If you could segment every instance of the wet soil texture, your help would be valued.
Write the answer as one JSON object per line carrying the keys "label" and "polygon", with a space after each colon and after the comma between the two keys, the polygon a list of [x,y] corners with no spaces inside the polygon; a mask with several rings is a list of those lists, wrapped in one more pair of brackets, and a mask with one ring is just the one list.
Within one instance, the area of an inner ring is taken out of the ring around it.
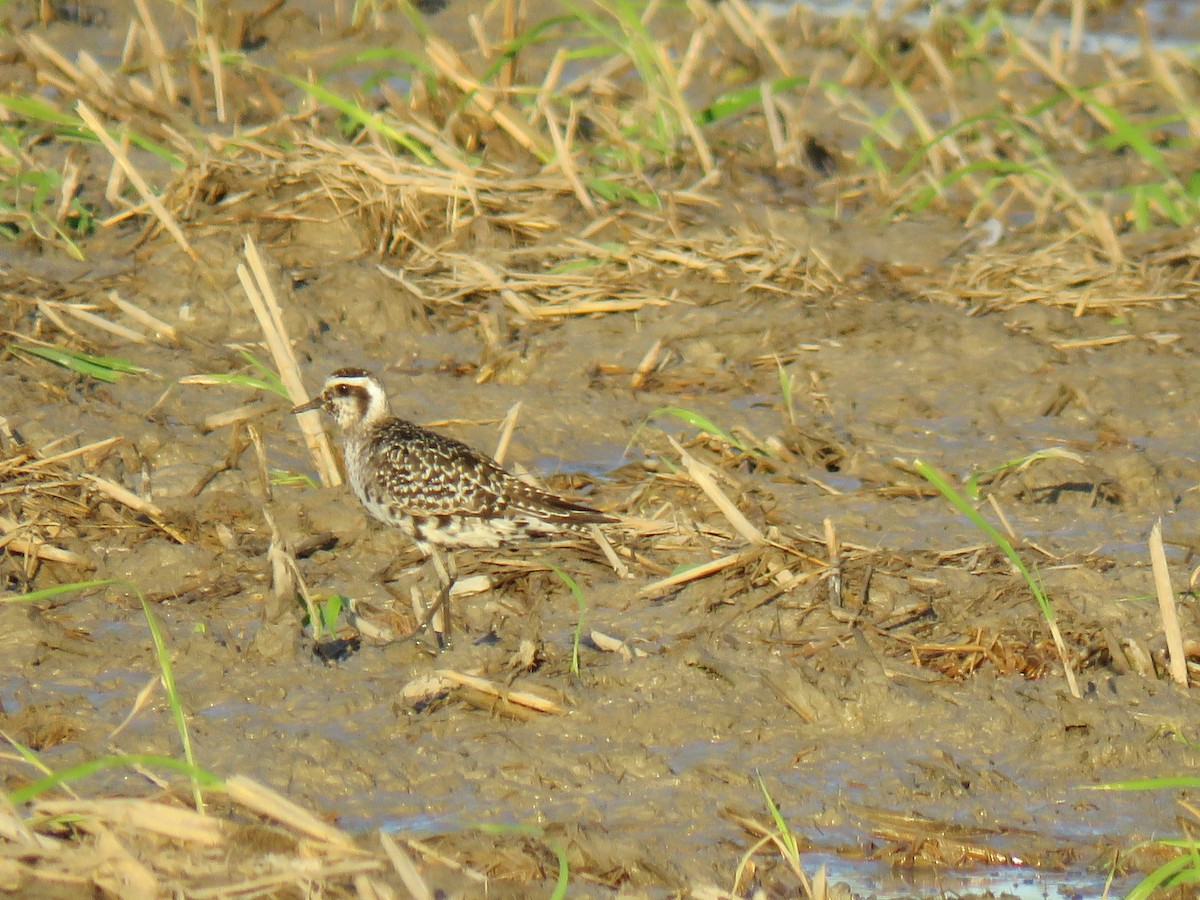
{"label": "wet soil texture", "polygon": [[[983,37],[959,25],[825,19],[799,8],[773,19],[728,1],[650,18],[683,94],[679,98],[591,32],[550,31],[503,65],[504,8],[466,5],[419,13],[427,38],[398,10],[220,4],[207,17],[167,4],[44,6],[41,15],[9,10],[4,95],[37,98],[61,116],[5,101],[8,172],[50,173],[42,202],[11,182],[0,262],[0,580],[0,712],[2,785],[16,796],[45,775],[17,750],[29,747],[49,772],[123,754],[184,758],[143,602],[161,627],[196,765],[233,785],[209,796],[215,837],[122,820],[104,803],[132,797],[159,811],[194,805],[189,779],[142,758],[73,780],[74,808],[59,788],[20,804],[0,839],[0,889],[54,897],[86,883],[116,895],[247,890],[355,895],[425,886],[464,896],[530,896],[566,876],[581,895],[794,896],[822,862],[833,875],[826,896],[924,896],[975,870],[1099,891],[1113,868],[1124,885],[1168,857],[1133,845],[1180,830],[1175,792],[1095,790],[1108,782],[1191,774],[1199,760],[1196,697],[1173,681],[1147,542],[1160,520],[1189,679],[1200,673],[1193,551],[1199,540],[1197,230],[1126,188],[1171,174],[1178,161],[1169,127],[1156,135],[1162,169],[1105,138],[1114,107],[1148,121],[1175,109],[1144,56],[1072,56],[1068,33],[1034,39],[1001,20]],[[377,371],[398,414],[493,453],[541,484],[622,518],[593,537],[459,553],[449,632],[422,626],[439,578],[401,533],[372,521],[345,485],[325,485],[287,399],[268,389],[277,359],[246,294],[257,254],[308,392],[339,366]],[[938,469],[1009,542],[1049,598],[1062,649],[1032,591],[1001,547],[919,473]],[[254,782],[316,814],[310,823],[245,799]],[[688,103],[694,116],[661,133],[661,104]],[[798,843],[803,876],[790,864],[773,805]],[[532,6],[517,17],[526,29],[566,8]],[[991,160],[1019,158],[1035,174],[976,163]],[[726,115],[719,98],[753,98]]]}

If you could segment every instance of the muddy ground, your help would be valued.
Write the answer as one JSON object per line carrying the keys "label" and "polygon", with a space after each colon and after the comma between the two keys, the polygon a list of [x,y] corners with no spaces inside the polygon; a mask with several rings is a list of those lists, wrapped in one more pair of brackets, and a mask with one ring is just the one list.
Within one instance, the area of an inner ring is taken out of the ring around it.
{"label": "muddy ground", "polygon": [[[1137,842],[1179,830],[1171,793],[1090,791],[1101,782],[1192,772],[1198,762],[1195,697],[1168,681],[1145,541],[1161,517],[1176,589],[1190,588],[1199,536],[1196,257],[1187,232],[1131,237],[1124,267],[1022,232],[985,247],[952,216],[929,214],[888,225],[810,214],[820,177],[810,172],[782,189],[776,175],[750,166],[713,185],[659,236],[702,260],[666,259],[641,222],[563,214],[557,225],[590,245],[621,239],[629,257],[598,263],[597,292],[619,283],[628,311],[526,316],[498,290],[427,261],[424,247],[381,256],[364,251],[373,224],[323,200],[280,222],[281,193],[240,199],[237,225],[207,207],[192,211],[194,261],[163,235],[117,226],[91,240],[87,264],[4,246],[6,329],[133,359],[148,371],[106,385],[11,350],[0,359],[6,515],[70,557],[58,562],[7,547],[1,570],[10,593],[92,578],[134,582],[162,622],[199,766],[221,777],[250,776],[375,847],[379,829],[411,844],[427,883],[467,895],[522,896],[555,880],[562,851],[581,894],[682,894],[706,888],[790,894],[797,881],[773,846],[758,851],[735,887],[738,864],[772,824],[764,787],[796,834],[809,875],[822,862],[858,896],[921,896],[940,889],[972,890],[969,872],[992,873],[980,892],[1032,883],[1093,896],[1115,865],[1121,886],[1155,862],[1125,855]],[[234,271],[248,230],[266,255],[309,390],[340,365],[379,371],[397,412],[492,452],[509,409],[522,404],[507,457],[556,488],[628,519],[607,533],[629,572],[620,574],[591,541],[460,554],[460,576],[489,575],[493,587],[456,603],[457,630],[440,653],[431,633],[403,642],[416,623],[410,596],[432,594],[435,580],[401,536],[369,520],[348,491],[265,479],[250,433],[255,430],[267,468],[316,477],[287,400],[240,387],[178,383],[188,375],[248,371],[236,348],[267,356]],[[54,771],[114,753],[182,754],[160,688],[137,700],[159,671],[146,620],[134,591],[114,584],[32,603],[0,604],[1,727]],[[1052,599],[1083,697],[1073,698],[1045,622],[1025,584],[999,551],[912,470],[918,458],[959,479],[1044,449],[1063,451],[988,484],[982,512],[1010,532]],[[562,261],[561,238],[490,210],[443,236],[439,253],[537,273]],[[343,595],[356,606],[336,626],[352,645],[334,661],[318,658],[300,600],[273,593],[270,515],[314,598]],[[111,290],[178,330],[137,344],[46,312],[36,301],[103,304]],[[770,543],[751,545],[684,470],[670,436],[718,473],[718,484]],[[450,670],[553,700],[560,714],[531,712],[431,677]],[[159,796],[144,771],[101,771],[75,786],[85,796]],[[707,578],[646,590],[673,571],[740,554]],[[155,505],[140,515],[85,479],[91,472]],[[731,433],[743,448],[697,430],[663,408],[690,409]],[[55,892],[28,861],[0,890]],[[9,750],[0,763],[10,791],[38,775]],[[1200,641],[1200,613],[1188,592],[1179,605],[1183,636]],[[31,461],[115,437],[119,442],[33,469]],[[188,865],[149,864],[165,886],[188,883]],[[216,165],[200,181],[234,191],[239,172]],[[332,893],[354,889],[350,874],[320,881]],[[570,665],[583,608],[577,675]],[[580,602],[552,567],[578,581]],[[161,789],[187,800],[186,781]],[[1093,273],[1062,287],[1063,271]],[[251,839],[228,857],[260,852]]]}

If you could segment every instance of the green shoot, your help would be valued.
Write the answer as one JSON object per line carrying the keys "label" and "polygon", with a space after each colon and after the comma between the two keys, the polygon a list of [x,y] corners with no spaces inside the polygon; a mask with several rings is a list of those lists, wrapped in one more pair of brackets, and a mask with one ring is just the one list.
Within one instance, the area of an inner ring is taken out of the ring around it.
{"label": "green shoot", "polygon": [[797,840],[770,794],[761,776],[758,774],[758,782],[768,808],[776,827],[785,857],[794,870],[799,868],[799,852]]}
{"label": "green shoot", "polygon": [[162,768],[179,772],[185,775],[198,787],[217,788],[221,787],[221,780],[214,775],[196,766],[173,758],[150,754],[122,754],[97,758],[57,772],[10,792],[7,798],[15,805],[28,802],[54,788],[86,778],[97,772],[112,768],[141,766]]}
{"label": "green shoot", "polygon": [[[196,764],[186,719],[174,677],[172,667],[161,628],[147,600],[135,586],[130,585],[138,595],[150,630],[160,671],[160,676],[183,749],[187,766],[195,770]],[[204,804],[201,792],[201,780],[193,775],[192,780],[194,801],[197,811],[204,812]]]}
{"label": "green shoot", "polygon": [[[696,114],[695,121],[703,125],[715,123],[761,105],[762,97],[762,88],[757,84],[725,93],[715,99]],[[770,84],[772,93],[778,95],[795,87],[807,85],[810,80],[805,76],[790,76],[777,79]]]}
{"label": "green shoot", "polygon": [[795,379],[794,373],[788,373],[780,360],[776,359],[776,363],[781,394],[788,421],[792,427],[796,427],[796,418],[793,395]]}
{"label": "green shoot", "polygon": [[359,103],[342,97],[326,87],[291,76],[284,76],[294,85],[307,93],[314,99],[336,110],[356,125],[395,143],[405,149],[425,165],[434,165],[435,158],[428,148],[418,140],[405,132],[402,127],[387,121],[382,113],[368,111]]}
{"label": "green shoot", "polygon": [[499,48],[499,52],[480,78],[481,83],[490,84],[497,74],[501,70],[525,48],[542,42],[544,33],[554,27],[575,21],[570,17],[564,16],[546,18],[514,38]]}
{"label": "green shoot", "polygon": [[0,596],[0,603],[35,602],[74,592],[111,584],[111,580],[101,579],[67,584],[50,587],[17,595]]}
{"label": "green shoot", "polygon": [[1200,777],[1190,776],[1170,776],[1109,782],[1096,785],[1084,785],[1084,789],[1104,791],[1130,791],[1172,789],[1200,789]]}
{"label": "green shoot", "polygon": [[555,886],[550,896],[550,900],[563,900],[566,896],[569,883],[569,859],[564,846],[560,841],[548,839],[543,828],[534,825],[479,823],[473,827],[484,834],[504,836],[514,834],[545,841],[557,858],[558,864],[558,874]]}
{"label": "green shoot", "polygon": [[1080,697],[1078,686],[1070,663],[1065,644],[1062,639],[1051,602],[1042,587],[1040,580],[1025,564],[1009,540],[984,518],[958,490],[954,488],[940,472],[920,460],[915,460],[912,467],[928,481],[955,507],[992,540],[1022,576],[1034,597],[1049,628],[1064,667],[1065,674],[1073,696]]}
{"label": "green shoot", "polygon": [[[1126,896],[1126,900],[1148,900],[1162,889],[1169,887],[1200,883],[1200,841],[1192,837],[1184,838],[1166,838],[1153,841],[1149,845],[1184,851],[1168,860],[1142,879]],[[1172,776],[1157,778],[1137,779],[1082,786],[1086,789],[1109,791],[1132,791],[1165,789],[1192,790],[1200,788],[1200,778],[1193,776]]]}
{"label": "green shoot", "polygon": [[318,601],[314,604],[317,615],[317,621],[308,621],[309,617],[306,617],[306,623],[311,625],[314,631],[314,638],[319,639],[324,635],[332,636],[336,634],[337,621],[346,603],[346,598],[339,594],[333,594],[322,601]]}
{"label": "green shoot", "polygon": [[25,133],[22,127],[0,124],[0,236],[14,239],[27,232],[34,233],[40,240],[50,240],[49,231],[58,238],[71,256],[82,262],[85,255],[75,239],[93,234],[95,227],[94,209],[76,197],[71,197],[64,209],[55,210],[55,200],[60,198],[64,187],[63,175],[51,169],[30,169],[22,161],[25,145],[37,136]]}
{"label": "green shoot", "polygon": [[303,598],[307,612],[301,621],[303,625],[312,628],[314,640],[319,640],[324,636],[336,636],[337,622],[343,610],[347,605],[347,598],[340,594],[331,594],[323,600],[315,601],[310,604]]}
{"label": "green shoot", "polygon": [[[15,117],[27,123],[33,123],[48,127],[55,136],[66,141],[94,143],[98,138],[79,116],[72,112],[66,112],[37,97],[27,96],[0,95],[0,106],[14,113]],[[134,131],[127,129],[124,134],[132,144],[168,162],[173,168],[181,169],[185,166],[183,160],[164,146]]]}
{"label": "green shoot", "polygon": [[563,6],[592,34],[629,59],[636,69],[654,111],[655,137],[662,150],[670,149],[684,132],[680,111],[686,109],[678,84],[660,52],[661,45],[650,33],[642,17],[646,7],[627,0],[615,0],[609,3],[560,0]]}
{"label": "green shoot", "polygon": [[303,473],[295,473],[281,469],[273,468],[268,470],[269,477],[271,484],[286,487],[294,487],[315,488],[319,486],[317,481]]}
{"label": "green shoot", "polygon": [[1180,855],[1164,863],[1144,878],[1126,895],[1125,900],[1149,900],[1163,889],[1175,886],[1200,883],[1200,843],[1192,841],[1189,847],[1190,853]]}
{"label": "green shoot", "polygon": [[571,674],[577,677],[580,675],[580,652],[586,609],[586,601],[582,590],[576,581],[567,573],[553,564],[549,564],[549,568],[564,582],[574,595],[578,609],[578,617],[573,637],[572,658],[570,669]]}
{"label": "green shoot", "polygon": [[[375,47],[343,56],[329,68],[328,73],[332,75],[347,69],[395,61],[399,62],[421,74],[424,78],[428,92],[431,97],[437,97],[437,73],[426,57],[396,48],[388,47]],[[381,82],[398,74],[393,68],[379,65],[362,83],[363,90],[372,90]]]}
{"label": "green shoot", "polygon": [[754,843],[743,856],[735,872],[732,894],[738,894],[746,868],[755,854],[768,844],[773,843],[788,866],[799,879],[806,896],[813,897],[811,886],[801,867],[798,841],[769,792],[760,774],[756,776],[767,807],[775,826],[775,831],[764,836]]}
{"label": "green shoot", "polygon": [[[198,812],[204,810],[201,787],[219,784],[217,779],[196,766],[187,724],[162,630],[147,600],[136,586],[129,582],[104,579],[60,585],[13,597],[1,598],[0,602],[37,601],[105,585],[120,584],[127,586],[137,594],[150,630],[162,682],[184,752],[186,762],[152,755],[123,755],[99,758],[55,774],[39,764],[47,777],[9,795],[13,803],[25,802],[54,787],[89,775],[101,769],[125,765],[147,765],[162,766],[184,772],[192,781],[195,802]],[[27,758],[20,745],[7,735],[1,735]]]}
{"label": "green shoot", "polygon": [[744,453],[752,453],[751,448],[701,414],[684,408],[674,407],[661,407],[648,415],[638,430],[652,419],[664,415],[670,415],[703,432],[717,438],[729,445]]}
{"label": "green shoot", "polygon": [[53,771],[42,761],[36,751],[20,742],[0,728],[0,737],[11,745],[28,765],[37,769],[47,776],[53,775]]}
{"label": "green shoot", "polygon": [[146,373],[146,369],[122,358],[98,356],[57,347],[51,347],[27,345],[14,345],[13,349],[48,361],[82,375],[113,384],[123,375]]}
{"label": "green shoot", "polygon": [[59,132],[60,137],[69,133],[78,138],[86,138],[90,133],[86,126],[77,115],[63,111],[42,99],[34,96],[0,95],[0,107],[4,107],[20,118],[30,122],[74,130]]}
{"label": "green shoot", "polygon": [[963,490],[972,501],[977,501],[981,498],[980,485],[983,479],[993,480],[989,476],[1005,475],[1022,471],[1038,461],[1054,458],[1067,459],[1083,465],[1085,461],[1080,455],[1061,448],[1047,448],[1019,457],[1011,459],[995,467],[977,472],[970,476],[963,486]]}
{"label": "green shoot", "polygon": [[587,178],[587,187],[607,202],[614,203],[630,200],[647,209],[657,210],[661,208],[661,202],[655,193],[647,191],[640,191],[627,185],[620,181],[596,176]]}
{"label": "green shoot", "polygon": [[258,376],[235,373],[212,373],[186,377],[180,383],[231,385],[270,392],[282,397],[291,403],[291,397],[278,374],[252,353],[246,350],[239,350],[240,355],[258,372]]}

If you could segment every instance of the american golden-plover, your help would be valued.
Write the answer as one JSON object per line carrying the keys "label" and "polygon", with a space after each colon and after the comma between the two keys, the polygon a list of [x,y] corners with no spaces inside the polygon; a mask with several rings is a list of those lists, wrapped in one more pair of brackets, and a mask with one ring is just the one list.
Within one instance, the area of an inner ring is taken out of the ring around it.
{"label": "american golden-plover", "polygon": [[461,442],[392,415],[385,390],[378,378],[360,368],[342,368],[329,375],[319,396],[292,409],[296,413],[323,408],[342,430],[344,459],[349,483],[357,497],[372,516],[403,531],[427,557],[431,557],[443,582],[442,605],[446,600],[453,579],[440,551],[461,548],[495,548],[530,537],[552,536],[570,532],[587,533],[593,525],[615,523],[615,517],[529,484],[503,469],[491,458]]}

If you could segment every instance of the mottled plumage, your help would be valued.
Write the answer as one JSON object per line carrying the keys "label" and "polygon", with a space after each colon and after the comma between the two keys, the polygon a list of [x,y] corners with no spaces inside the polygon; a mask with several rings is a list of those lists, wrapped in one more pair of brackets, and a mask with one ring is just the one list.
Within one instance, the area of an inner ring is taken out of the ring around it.
{"label": "mottled plumage", "polygon": [[335,371],[327,380],[321,394],[293,412],[324,408],[342,429],[346,470],[354,493],[373,516],[404,531],[429,556],[438,547],[497,547],[514,538],[587,530],[591,525],[615,522],[616,518],[522,482],[487,456],[458,441],[391,415],[388,399],[380,382],[364,369],[346,368]]}

